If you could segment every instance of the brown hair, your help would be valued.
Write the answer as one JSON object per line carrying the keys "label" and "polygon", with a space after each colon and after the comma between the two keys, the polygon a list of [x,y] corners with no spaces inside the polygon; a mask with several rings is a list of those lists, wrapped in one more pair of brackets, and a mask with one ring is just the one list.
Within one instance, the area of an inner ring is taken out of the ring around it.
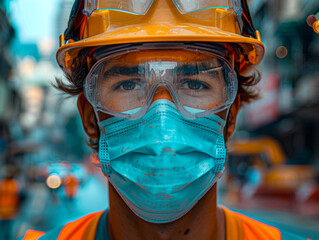
{"label": "brown hair", "polygon": [[[71,69],[71,74],[65,74],[66,82],[60,78],[56,78],[55,83],[51,84],[57,89],[62,91],[70,96],[75,96],[83,92],[83,86],[84,80],[89,71],[87,65],[82,65],[78,59],[73,62]],[[234,66],[237,73],[238,83],[238,94],[241,102],[241,106],[248,104],[257,99],[258,99],[259,95],[258,89],[256,88],[256,84],[260,81],[261,77],[260,72],[256,69],[252,69],[250,76],[242,76],[238,71],[238,66]],[[98,141],[90,139],[87,141],[87,145],[94,150],[98,152]]]}

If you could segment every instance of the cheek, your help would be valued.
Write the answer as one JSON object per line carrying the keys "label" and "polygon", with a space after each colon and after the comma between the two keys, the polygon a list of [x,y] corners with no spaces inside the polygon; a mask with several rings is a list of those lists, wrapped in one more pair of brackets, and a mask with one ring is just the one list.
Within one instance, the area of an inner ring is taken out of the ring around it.
{"label": "cheek", "polygon": [[223,111],[215,113],[215,115],[216,115],[225,120],[226,121],[226,125],[229,117],[229,112],[227,117],[227,110],[223,110]]}
{"label": "cheek", "polygon": [[100,121],[104,121],[105,120],[113,117],[113,116],[102,112],[98,112],[99,119]]}
{"label": "cheek", "polygon": [[225,136],[226,134],[227,138],[230,138],[232,136],[235,131],[236,127],[238,110],[240,109],[236,108],[236,102],[234,106],[233,104],[229,112],[227,119],[226,126],[224,132]]}

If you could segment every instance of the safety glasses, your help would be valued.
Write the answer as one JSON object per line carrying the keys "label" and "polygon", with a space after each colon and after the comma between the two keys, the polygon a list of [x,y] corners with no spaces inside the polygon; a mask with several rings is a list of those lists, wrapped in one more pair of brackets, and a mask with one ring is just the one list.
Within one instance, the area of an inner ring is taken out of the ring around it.
{"label": "safety glasses", "polygon": [[144,116],[156,95],[164,91],[168,92],[172,100],[181,114],[190,119],[201,118],[226,109],[233,103],[237,93],[237,79],[236,74],[231,65],[216,49],[193,45],[174,43],[176,44],[155,44],[143,44],[136,46],[109,49],[101,53],[96,57],[100,59],[95,63],[91,69],[85,80],[84,88],[84,92],[87,98],[96,110],[119,117],[129,119],[138,119]]}
{"label": "safety glasses", "polygon": [[[99,10],[111,10],[124,12],[136,15],[145,15],[148,11],[152,5],[154,0],[85,0],[85,3],[83,12],[89,17],[94,11]],[[242,14],[242,10],[240,0],[172,0],[177,8],[182,14],[186,14],[193,13],[198,11],[210,9],[215,8],[224,8],[232,10],[237,16]]]}

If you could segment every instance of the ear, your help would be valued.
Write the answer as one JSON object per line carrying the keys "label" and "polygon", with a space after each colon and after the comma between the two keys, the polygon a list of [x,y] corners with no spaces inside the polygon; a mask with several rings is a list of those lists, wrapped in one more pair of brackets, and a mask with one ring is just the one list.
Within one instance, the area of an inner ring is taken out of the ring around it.
{"label": "ear", "polygon": [[77,106],[81,117],[82,123],[84,130],[89,138],[93,140],[98,140],[99,138],[99,128],[95,114],[95,112],[92,106],[88,101],[82,91],[79,96],[77,102]]}
{"label": "ear", "polygon": [[233,104],[231,105],[228,116],[226,128],[226,139],[229,139],[233,134],[236,128],[237,117],[240,107],[240,97],[241,96],[237,95],[235,100]]}

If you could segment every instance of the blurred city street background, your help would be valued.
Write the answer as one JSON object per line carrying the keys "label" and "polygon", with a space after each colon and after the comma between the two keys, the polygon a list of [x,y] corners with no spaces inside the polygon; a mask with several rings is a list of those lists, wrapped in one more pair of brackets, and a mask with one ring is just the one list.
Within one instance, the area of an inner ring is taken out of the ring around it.
{"label": "blurred city street background", "polygon": [[[76,98],[68,98],[57,91],[51,85],[55,77],[64,78],[55,61],[59,35],[65,30],[73,0],[0,0],[0,220],[11,227],[12,240],[21,237],[27,229],[48,230],[91,212],[102,210],[108,208],[106,179],[95,164],[90,150],[85,143],[86,139],[76,107]],[[266,55],[261,65],[262,81],[258,84],[262,98],[240,111],[237,131],[229,146],[229,156],[227,169],[219,185],[219,203],[231,209],[237,210],[264,222],[269,223],[296,234],[319,240],[319,21],[319,0],[250,0],[251,13],[255,22],[255,28],[259,30],[266,49]],[[14,205],[11,210],[1,210],[1,185],[6,178],[12,185],[12,201]],[[4,233],[0,229],[0,238]]]}

